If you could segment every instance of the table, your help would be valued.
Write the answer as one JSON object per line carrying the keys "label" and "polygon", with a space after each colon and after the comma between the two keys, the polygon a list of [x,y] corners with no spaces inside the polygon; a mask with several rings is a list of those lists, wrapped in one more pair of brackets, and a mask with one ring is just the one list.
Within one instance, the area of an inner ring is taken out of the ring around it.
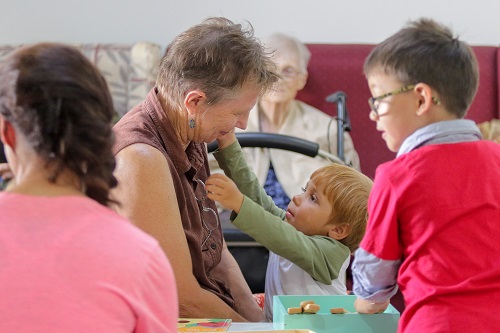
{"label": "table", "polygon": [[230,332],[248,331],[257,330],[274,330],[273,323],[267,322],[249,323],[251,322],[233,322],[227,331]]}

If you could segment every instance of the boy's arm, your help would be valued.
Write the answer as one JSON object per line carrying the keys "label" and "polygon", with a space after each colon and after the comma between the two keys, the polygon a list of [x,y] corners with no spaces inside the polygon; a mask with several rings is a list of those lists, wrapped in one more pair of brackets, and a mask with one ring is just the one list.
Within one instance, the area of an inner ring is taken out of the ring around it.
{"label": "boy's arm", "polygon": [[234,225],[273,252],[291,261],[312,276],[315,280],[329,285],[333,279],[337,278],[343,264],[350,255],[349,249],[339,242],[327,237],[316,236],[310,237],[298,231],[291,225],[283,221],[285,217],[285,211],[276,206],[260,185],[256,177],[247,164],[239,144],[235,139],[231,141],[227,134],[223,144],[219,139],[219,150],[213,153],[215,157],[224,171],[236,184],[241,192],[245,195],[238,214],[232,221]]}
{"label": "boy's arm", "polygon": [[[358,312],[367,313],[372,313],[396,294],[398,288],[397,279],[403,256],[400,244],[400,232],[396,210],[400,191],[395,191],[395,186],[388,175],[386,168],[383,167],[377,170],[377,178],[371,191],[368,203],[369,219],[363,239],[355,253],[352,265],[353,285],[353,290],[359,299],[356,307]],[[384,255],[380,254],[380,249],[384,249]]]}
{"label": "boy's arm", "polygon": [[308,236],[297,230],[291,225],[283,220],[285,211],[281,217],[273,215],[265,211],[254,202],[247,197],[245,197],[239,213],[232,222],[237,227],[249,235],[261,244],[276,254],[289,260],[311,275],[314,279],[322,283],[330,285],[333,279],[337,278],[342,266],[350,255],[350,250],[345,246],[339,242],[331,238],[324,236]]}
{"label": "boy's arm", "polygon": [[231,139],[231,133],[224,136],[224,141],[219,138],[219,149],[213,153],[219,165],[226,175],[234,181],[240,191],[266,210],[274,215],[281,216],[283,211],[275,205],[272,199],[267,194],[264,189],[260,185],[256,176],[247,163],[244,155],[241,150],[241,146],[236,139],[233,132],[234,140]]}

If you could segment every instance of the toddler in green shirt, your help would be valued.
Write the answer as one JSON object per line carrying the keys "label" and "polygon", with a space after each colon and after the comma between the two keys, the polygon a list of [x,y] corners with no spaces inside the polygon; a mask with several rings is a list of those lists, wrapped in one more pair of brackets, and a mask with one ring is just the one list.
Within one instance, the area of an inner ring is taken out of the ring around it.
{"label": "toddler in green shirt", "polygon": [[272,296],[277,295],[327,295],[348,293],[345,285],[346,273],[352,252],[356,250],[364,234],[367,220],[367,203],[372,184],[371,179],[351,167],[335,164],[323,167],[314,172],[302,192],[293,197],[286,211],[277,207],[261,186],[247,163],[233,132],[219,138],[219,148],[214,155],[225,174],[213,174],[206,181],[207,198],[217,201],[227,209],[232,210],[231,220],[234,225],[270,250],[270,255],[266,274],[265,297],[265,313],[267,321],[272,321]]}

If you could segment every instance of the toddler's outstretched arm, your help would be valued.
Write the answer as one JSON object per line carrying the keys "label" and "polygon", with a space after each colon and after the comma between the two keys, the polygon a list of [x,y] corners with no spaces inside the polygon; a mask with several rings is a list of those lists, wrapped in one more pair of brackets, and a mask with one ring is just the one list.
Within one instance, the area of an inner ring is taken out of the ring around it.
{"label": "toddler's outstretched arm", "polygon": [[243,202],[244,197],[234,182],[230,178],[225,175],[221,174],[213,174],[207,179],[206,184],[207,196],[208,198],[218,202],[227,209],[235,211],[238,214],[240,210]]}

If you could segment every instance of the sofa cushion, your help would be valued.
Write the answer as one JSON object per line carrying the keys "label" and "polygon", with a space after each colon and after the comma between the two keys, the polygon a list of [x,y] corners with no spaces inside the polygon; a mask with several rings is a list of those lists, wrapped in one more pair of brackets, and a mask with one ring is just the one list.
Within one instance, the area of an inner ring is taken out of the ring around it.
{"label": "sofa cushion", "polygon": [[[161,56],[161,47],[156,44],[148,42],[139,42],[134,44],[74,44],[101,72],[106,80],[112,96],[115,109],[118,117],[122,116],[135,105],[142,101],[149,91],[155,84],[158,67]],[[15,49],[22,45],[4,45],[0,47],[0,59]]]}

